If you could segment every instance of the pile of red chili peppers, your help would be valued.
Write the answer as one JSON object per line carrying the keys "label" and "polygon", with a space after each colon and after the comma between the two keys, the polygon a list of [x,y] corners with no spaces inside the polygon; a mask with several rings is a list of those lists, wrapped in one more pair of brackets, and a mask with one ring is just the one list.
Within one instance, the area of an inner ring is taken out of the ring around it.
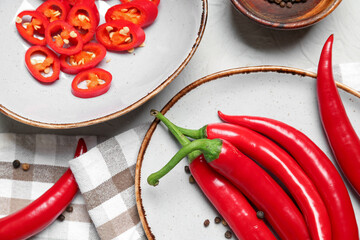
{"label": "pile of red chili peppers", "polygon": [[[339,173],[331,161],[316,144],[300,131],[280,121],[263,117],[225,115],[219,111],[218,116],[226,123],[217,123],[209,124],[197,130],[193,130],[177,127],[158,111],[152,110],[151,114],[164,123],[183,146],[163,168],[149,176],[147,180],[150,185],[156,186],[161,178],[187,155],[191,173],[205,195],[222,216],[239,239],[276,239],[274,234],[268,230],[270,226],[280,239],[346,240],[359,240],[359,234],[354,211],[348,191]],[[318,70],[317,91],[320,114],[326,134],[339,166],[357,193],[360,194],[360,142],[348,119],[340,98],[332,75],[331,54],[333,35],[327,41],[321,54]],[[256,218],[256,210],[264,211],[266,221]],[[191,142],[187,137],[195,139]],[[288,195],[282,187],[286,188]]]}
{"label": "pile of red chili peppers", "polygon": [[[122,0],[120,4],[110,7],[105,14],[105,23],[99,26],[100,15],[94,0],[47,0],[36,9],[23,11],[18,14],[15,21],[17,30],[24,40],[33,45],[27,51],[25,55],[25,63],[32,76],[43,84],[50,84],[59,79],[60,71],[70,74],[77,74],[71,85],[73,95],[83,98],[95,97],[105,93],[111,88],[112,74],[103,69],[95,68],[105,57],[106,50],[115,51],[126,51],[133,52],[136,47],[142,46],[145,40],[145,33],[143,29],[154,22],[158,13],[159,0]],[[80,82],[85,82],[87,86],[81,86]],[[42,59],[35,56],[41,55]]]}

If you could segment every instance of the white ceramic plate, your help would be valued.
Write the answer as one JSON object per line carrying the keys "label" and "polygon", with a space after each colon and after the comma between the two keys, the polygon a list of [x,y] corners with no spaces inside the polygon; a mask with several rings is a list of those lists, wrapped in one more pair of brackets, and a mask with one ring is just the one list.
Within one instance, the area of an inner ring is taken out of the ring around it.
{"label": "white ceramic plate", "polygon": [[[13,118],[24,123],[45,128],[71,128],[85,126],[105,121],[122,115],[134,109],[150,99],[167,86],[183,69],[194,53],[202,37],[206,23],[207,15],[207,0],[165,0],[160,3],[158,16],[155,22],[144,30],[146,34],[145,47],[137,48],[134,53],[112,53],[108,52],[105,58],[98,67],[108,70],[113,76],[112,86],[108,93],[98,97],[89,99],[83,99],[73,96],[71,92],[71,82],[74,76],[61,73],[60,79],[51,85],[42,85],[30,75],[25,66],[24,55],[29,46],[17,32],[15,25],[15,18],[19,12],[28,9],[34,9],[41,4],[42,0],[23,0],[19,1],[3,0],[0,3],[0,16],[2,37],[0,39],[0,46],[2,46],[1,66],[0,111]],[[100,0],[95,2],[99,9],[101,20],[100,24],[104,22],[104,15],[109,7],[120,3],[119,0]],[[112,61],[106,63],[107,58]]]}
{"label": "white ceramic plate", "polygon": [[[185,88],[178,94],[163,108],[162,112],[177,125],[189,128],[196,129],[213,122],[220,122],[217,116],[217,109],[227,114],[263,116],[273,118],[289,124],[300,130],[308,136],[333,160],[333,158],[322,129],[317,108],[315,78],[316,74],[296,69],[270,66],[268,67],[255,67],[234,69],[210,75],[197,81]],[[179,150],[180,146],[163,124],[159,125],[154,121],[145,137],[139,153],[136,171],[136,194],[139,213],[148,238],[160,240],[175,239],[201,239],[213,240],[224,239],[224,234],[227,229],[220,224],[214,224],[213,219],[218,215],[197,186],[188,182],[189,175],[184,172],[184,166],[188,163],[184,160],[166,176],[160,180],[160,184],[156,187],[149,186],[146,181],[148,176],[159,169]],[[339,91],[350,119],[358,134],[360,133],[360,94],[338,83],[338,85],[347,91]],[[360,229],[360,202],[351,194],[352,201]],[[205,228],[202,223],[208,218],[211,222],[209,227]]]}

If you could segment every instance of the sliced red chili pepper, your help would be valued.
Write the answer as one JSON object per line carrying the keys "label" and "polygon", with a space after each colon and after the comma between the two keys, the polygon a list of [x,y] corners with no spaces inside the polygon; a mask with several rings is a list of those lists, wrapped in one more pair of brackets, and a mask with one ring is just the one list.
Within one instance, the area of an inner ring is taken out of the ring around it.
{"label": "sliced red chili pepper", "polygon": [[[58,79],[59,79],[60,69],[60,62],[56,54],[45,46],[31,46],[27,51],[25,55],[25,62],[28,69],[34,78],[43,83],[51,83]],[[45,56],[45,59],[40,61],[32,58],[34,54],[39,54]],[[51,71],[52,71],[51,75],[47,76]]]}
{"label": "sliced red chili pepper", "polygon": [[47,1],[40,5],[36,10],[40,12],[46,17],[47,17],[48,21],[51,22],[58,20],[66,20],[67,15],[70,8],[69,3],[58,0],[47,0]]}
{"label": "sliced red chili pepper", "polygon": [[303,214],[313,240],[331,239],[331,231],[330,220],[324,203],[315,186],[295,160],[285,151],[275,143],[266,137],[254,131],[244,127],[232,124],[224,123],[209,124],[198,130],[192,130],[181,128],[178,129],[187,136],[195,139],[204,138],[212,139],[219,138],[228,141],[246,155],[253,159],[279,179],[289,191],[298,205]]}
{"label": "sliced red chili pepper", "polygon": [[340,239],[359,240],[359,234],[354,211],[347,189],[340,175],[331,161],[321,149],[304,134],[298,130],[282,122],[272,119],[262,117],[244,116],[230,116],[219,112],[218,115],[223,121],[247,127],[260,133],[275,141],[291,154],[315,185],[325,204],[329,215],[331,224],[333,239]]}
{"label": "sliced red chili pepper", "polygon": [[83,46],[83,42],[81,36],[75,28],[66,22],[61,20],[57,20],[49,24],[45,31],[45,36],[47,44],[56,52],[60,54],[71,55],[75,54],[81,51]]}
{"label": "sliced red chili pepper", "polygon": [[[112,75],[108,72],[102,69],[98,68],[94,68],[89,70],[81,72],[77,75],[75,77],[73,80],[72,85],[72,93],[76,96],[82,98],[90,98],[95,97],[101,95],[105,93],[109,90],[111,83],[112,79]],[[86,81],[87,88],[79,88],[79,83]]]}
{"label": "sliced red chili pepper", "polygon": [[322,125],[336,160],[345,176],[360,198],[360,140],[351,123],[348,117],[345,109],[334,81],[332,70],[332,55],[333,35],[331,35],[326,42],[322,50],[319,62],[317,76],[317,96],[319,109]]}
{"label": "sliced red chili pepper", "polygon": [[142,27],[145,27],[153,23],[157,17],[158,11],[157,7],[148,0],[136,0],[129,2],[115,5],[108,9],[105,15],[106,22],[110,22],[116,20],[126,20],[131,22]]}
{"label": "sliced red chili pepper", "polygon": [[[248,201],[234,185],[225,178],[211,168],[206,162],[201,152],[193,152],[188,155],[189,167],[192,175],[205,195],[225,220],[232,230],[238,239],[257,240],[274,240],[276,239],[263,220],[258,218],[254,209]],[[152,110],[152,115],[155,116],[165,124],[177,139],[182,146],[189,144],[190,140],[185,137],[172,123],[159,112],[155,110]]]}
{"label": "sliced red chili pepper", "polygon": [[[74,177],[70,169],[68,169],[52,187],[37,199],[24,208],[12,214],[0,219],[0,239],[5,240],[20,240],[27,239],[39,233],[56,220],[59,215],[64,212],[66,208],[71,202],[78,191],[78,186]],[[74,157],[77,157],[87,151],[86,145],[82,137],[78,142],[78,143]]]}
{"label": "sliced red chili pepper", "polygon": [[[20,35],[27,41],[32,44],[37,45],[46,45],[46,40],[44,34],[45,30],[48,26],[49,22],[48,21],[44,15],[37,11],[22,11],[24,12],[19,13],[16,18],[16,27]],[[24,17],[25,17],[27,16],[31,17],[31,21],[24,21]]]}
{"label": "sliced red chili pepper", "polygon": [[282,239],[300,239],[307,240],[311,239],[308,232],[307,226],[301,213],[297,207],[287,194],[275,180],[264,170],[252,160],[242,153],[235,147],[226,140],[216,139],[198,139],[183,147],[162,169],[148,177],[148,182],[152,184],[156,184],[160,178],[170,171],[174,166],[190,153],[194,151],[200,150],[203,154],[206,160],[211,167],[230,181],[254,204],[256,208],[264,212],[266,216],[266,219]]}
{"label": "sliced red chili pepper", "polygon": [[[147,0],[153,3],[157,6],[159,5],[160,1],[161,0]],[[133,1],[134,0],[119,0],[123,3],[125,3]]]}
{"label": "sliced red chili pepper", "polygon": [[137,47],[142,44],[145,40],[145,33],[142,28],[136,25],[131,22],[124,20],[117,20],[110,22],[106,23],[99,26],[96,33],[96,38],[100,43],[104,45],[106,49],[116,51],[124,51],[132,49]]}
{"label": "sliced red chili pepper", "polygon": [[80,34],[84,43],[86,43],[90,41],[93,37],[96,31],[97,25],[98,27],[98,22],[95,11],[89,4],[83,3],[82,3],[74,5],[69,12],[67,19],[67,22],[75,28]]}
{"label": "sliced red chili pepper", "polygon": [[90,69],[94,67],[100,63],[102,59],[106,56],[106,50],[104,46],[101,44],[92,42],[90,43],[85,44],[81,52],[74,55],[61,55],[60,58],[60,62],[61,70],[66,73],[71,74],[76,74],[82,71]]}

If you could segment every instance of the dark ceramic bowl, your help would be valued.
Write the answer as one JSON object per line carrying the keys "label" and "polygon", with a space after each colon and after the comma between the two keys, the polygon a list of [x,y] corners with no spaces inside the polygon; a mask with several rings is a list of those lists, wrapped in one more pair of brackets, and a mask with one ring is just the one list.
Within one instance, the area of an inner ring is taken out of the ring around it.
{"label": "dark ceramic bowl", "polygon": [[340,4],[341,0],[310,0],[293,3],[291,8],[285,7],[281,7],[274,2],[272,3],[266,0],[231,0],[233,4],[241,13],[258,23],[271,28],[280,29],[295,29],[304,28],[320,21],[328,15]]}

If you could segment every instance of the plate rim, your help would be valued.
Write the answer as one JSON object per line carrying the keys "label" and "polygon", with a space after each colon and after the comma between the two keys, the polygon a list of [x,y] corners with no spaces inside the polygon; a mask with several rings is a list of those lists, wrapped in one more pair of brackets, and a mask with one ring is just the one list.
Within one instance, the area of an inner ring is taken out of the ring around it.
{"label": "plate rim", "polygon": [[50,123],[35,120],[25,117],[13,111],[1,104],[0,105],[0,112],[4,114],[4,115],[24,124],[36,127],[48,129],[68,129],[84,127],[93,125],[111,120],[121,116],[139,107],[154,97],[171,83],[180,73],[186,66],[196,51],[202,39],[205,29],[207,23],[208,13],[208,0],[200,0],[202,3],[202,12],[200,21],[200,25],[198,31],[196,39],[190,51],[186,57],[175,71],[154,89],[153,89],[143,97],[136,101],[132,104],[120,110],[110,114],[100,117],[84,121],[75,122],[69,123]]}
{"label": "plate rim", "polygon": [[[202,84],[221,78],[239,74],[245,74],[265,72],[276,72],[282,74],[289,74],[307,77],[316,78],[317,74],[313,72],[292,67],[269,65],[263,65],[259,66],[245,67],[234,68],[213,73],[199,79],[186,86],[167,102],[160,112],[164,115],[185,95]],[[151,231],[151,228],[147,222],[145,210],[142,203],[140,183],[142,162],[149,143],[156,128],[160,121],[158,119],[154,119],[146,133],[140,147],[137,159],[135,171],[135,191],[137,210],[145,233],[148,240],[155,240],[155,237]],[[337,87],[359,98],[360,98],[360,92],[342,83],[335,81]]]}

